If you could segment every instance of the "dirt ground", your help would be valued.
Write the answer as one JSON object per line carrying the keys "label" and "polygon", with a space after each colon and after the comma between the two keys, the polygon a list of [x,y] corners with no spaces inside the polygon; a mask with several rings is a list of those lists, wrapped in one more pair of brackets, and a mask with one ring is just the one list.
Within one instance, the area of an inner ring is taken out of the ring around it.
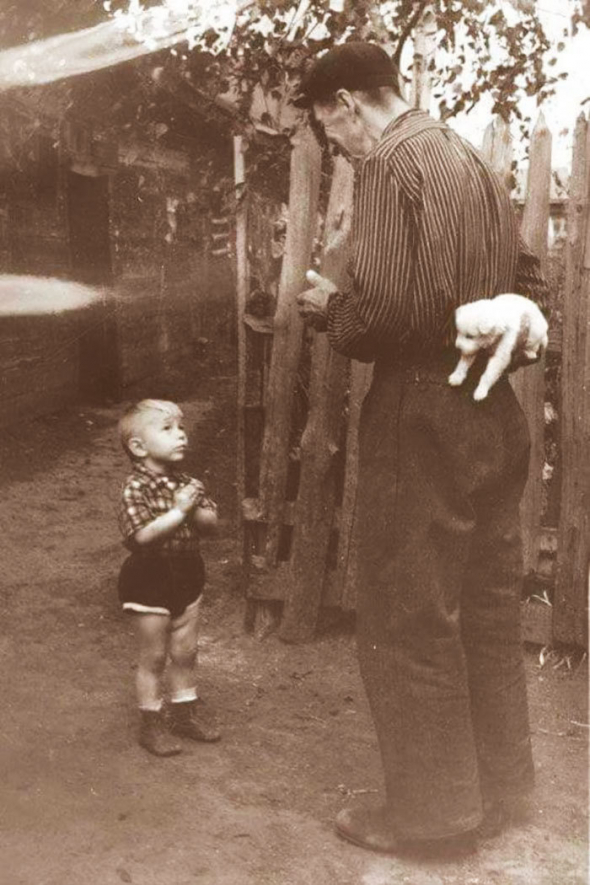
{"label": "dirt ground", "polygon": [[327,616],[316,641],[303,646],[285,646],[272,634],[262,640],[244,631],[235,522],[234,445],[231,378],[223,378],[196,394],[182,393],[194,445],[191,468],[206,480],[226,516],[219,538],[206,544],[211,582],[201,635],[199,691],[218,707],[225,737],[216,745],[187,745],[181,757],[156,759],[137,746],[133,692],[134,650],[129,628],[117,605],[114,582],[124,554],[115,519],[119,487],[128,469],[114,432],[119,407],[75,410],[20,425],[3,433],[0,526],[3,538],[3,632],[0,642],[2,680],[0,881],[5,885],[194,885],[525,885],[580,885],[587,882],[587,667],[576,658],[571,669],[555,655],[541,667],[538,648],[526,649],[538,783],[532,820],[527,824],[481,846],[478,854],[461,862],[399,860],[368,853],[342,842],[333,834],[332,818],[347,802],[379,799],[381,776],[376,743],[358,673],[351,627]]}

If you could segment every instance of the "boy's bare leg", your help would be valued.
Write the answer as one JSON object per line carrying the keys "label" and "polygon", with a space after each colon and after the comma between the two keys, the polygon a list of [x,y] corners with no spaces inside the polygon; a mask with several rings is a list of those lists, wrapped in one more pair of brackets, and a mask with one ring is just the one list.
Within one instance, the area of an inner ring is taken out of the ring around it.
{"label": "boy's bare leg", "polygon": [[158,710],[162,707],[162,679],[166,663],[169,627],[170,617],[162,614],[138,613],[133,615],[138,646],[138,667],[136,677],[136,690],[139,709]]}
{"label": "boy's bare leg", "polygon": [[174,733],[196,740],[205,741],[217,741],[220,735],[214,713],[197,695],[195,680],[195,666],[197,657],[199,618],[201,598],[187,608],[183,614],[171,622],[170,645],[170,662],[168,676],[171,698],[171,726]]}
{"label": "boy's bare leg", "polygon": [[140,613],[133,615],[139,648],[139,658],[136,679],[136,688],[138,704],[141,712],[141,723],[139,741],[142,746],[154,755],[163,756],[175,755],[181,751],[181,746],[174,740],[165,727],[162,715],[162,679],[167,657],[170,619],[167,615],[159,614]]}
{"label": "boy's bare leg", "polygon": [[[186,608],[182,615],[170,621],[170,662],[167,676],[171,697],[179,700],[183,698],[190,700],[196,698],[195,679],[195,667],[197,656],[200,608],[201,604],[201,597]],[[192,697],[188,696],[193,692]]]}

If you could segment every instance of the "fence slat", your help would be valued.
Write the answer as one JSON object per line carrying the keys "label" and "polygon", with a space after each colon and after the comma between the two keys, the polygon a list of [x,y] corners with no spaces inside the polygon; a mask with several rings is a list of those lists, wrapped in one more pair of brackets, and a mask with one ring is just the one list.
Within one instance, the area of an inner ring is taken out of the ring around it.
{"label": "fence slat", "polygon": [[276,565],[286,490],[293,396],[302,343],[302,322],[297,310],[296,297],[306,286],[305,274],[310,265],[313,243],[316,232],[321,164],[320,146],[307,126],[299,135],[292,151],[290,173],[289,215],[284,257],[274,322],[274,338],[268,382],[260,477],[260,498],[261,518],[267,525],[264,557],[268,566]]}
{"label": "fence slat", "polygon": [[[539,553],[538,542],[543,493],[544,438],[545,362],[543,358],[537,365],[520,370],[511,377],[511,381],[528,421],[531,441],[529,476],[521,505],[521,516],[525,573],[536,571]],[[529,164],[524,211],[521,226],[521,233],[525,241],[544,266],[547,258],[551,167],[551,149],[552,137],[541,112],[532,134],[529,155]]]}
{"label": "fence slat", "polygon": [[358,436],[362,404],[370,385],[373,373],[373,365],[353,361],[351,365],[351,375],[349,401],[349,417],[347,430],[345,475],[339,535],[338,562],[336,573],[336,584],[342,588],[342,609],[349,610],[355,609],[357,594],[357,562],[356,539],[354,524],[358,483]]}
{"label": "fence slat", "polygon": [[[282,639],[289,642],[300,642],[311,638],[314,632],[326,577],[327,555],[333,521],[336,492],[336,475],[334,459],[340,444],[342,418],[347,379],[347,360],[331,349],[326,334],[315,335],[313,346],[309,398],[309,414],[301,442],[301,476],[296,506],[289,572],[285,593],[285,604],[280,633]],[[335,164],[327,216],[321,273],[340,287],[345,283],[348,252],[348,234],[350,230],[354,181],[353,168],[342,157]]]}
{"label": "fence slat", "polygon": [[564,294],[561,399],[561,435],[562,477],[556,584],[554,600],[553,634],[556,640],[566,643],[587,646],[587,617],[588,569],[590,545],[590,411],[588,400],[590,393],[590,311],[590,125],[582,114],[576,124],[570,186],[567,225],[566,277]]}
{"label": "fence slat", "polygon": [[241,502],[245,496],[245,416],[246,394],[246,328],[244,322],[249,279],[247,243],[248,214],[244,191],[245,183],[245,156],[242,136],[234,136],[233,142],[234,152],[234,174],[236,193],[236,198],[240,201],[236,215],[235,226],[235,252],[237,335],[238,364],[237,391],[237,487],[238,501]]}
{"label": "fence slat", "polygon": [[496,116],[485,129],[481,152],[484,157],[500,176],[509,188],[512,172],[513,145],[509,126],[501,117]]}
{"label": "fence slat", "polygon": [[[288,641],[302,641],[312,635],[321,601],[351,610],[356,606],[357,586],[354,520],[358,481],[358,429],[362,402],[370,382],[373,367],[353,362],[350,367],[349,413],[342,499],[338,507],[333,471],[344,377],[341,358],[330,352],[324,336],[318,336],[313,346],[309,417],[301,445],[301,475],[298,501],[285,502],[295,380],[301,352],[302,330],[294,298],[304,287],[316,225],[308,222],[317,215],[320,157],[314,141],[304,147],[307,132],[292,154],[290,221],[281,279],[268,384],[259,498],[249,500],[245,519],[255,536],[248,596],[257,600],[285,599],[281,636]],[[561,518],[557,531],[556,584],[553,605],[553,641],[587,646],[587,604],[590,533],[590,131],[590,125],[583,115],[577,125],[568,215],[568,237],[564,302],[561,422]],[[529,420],[532,438],[531,478],[522,505],[526,570],[535,571],[544,565],[537,552],[543,530],[539,526],[544,455],[544,373],[541,366],[523,370],[511,378]],[[546,259],[552,137],[540,115],[532,137],[522,235],[542,262]],[[512,148],[508,126],[496,118],[487,129],[482,152],[507,184],[512,173]],[[281,528],[292,533],[291,560],[277,562]],[[327,553],[334,533],[338,533],[337,567],[330,570]],[[334,279],[337,269],[331,269],[326,255],[321,271]],[[529,629],[529,636],[538,640],[538,633]]]}

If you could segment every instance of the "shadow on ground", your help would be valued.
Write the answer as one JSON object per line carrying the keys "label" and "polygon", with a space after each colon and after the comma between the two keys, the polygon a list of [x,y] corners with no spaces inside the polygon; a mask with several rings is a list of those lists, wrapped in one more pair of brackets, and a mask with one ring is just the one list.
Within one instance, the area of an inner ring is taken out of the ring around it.
{"label": "shadow on ground", "polygon": [[3,885],[117,885],[122,882],[143,885],[458,885],[581,885],[587,883],[587,675],[585,663],[570,669],[556,656],[541,668],[538,649],[528,649],[527,658],[538,782],[533,814],[529,823],[481,846],[478,854],[459,863],[425,863],[374,856],[338,840],[332,830],[333,816],[348,802],[379,799],[381,777],[375,740],[356,665],[352,624],[327,615],[318,639],[304,646],[286,646],[272,634],[262,642],[243,632],[244,603],[237,590],[239,567],[234,523],[235,499],[231,381],[220,381],[211,393],[184,402],[195,445],[191,470],[204,475],[226,518],[221,537],[205,549],[211,580],[200,651],[200,691],[218,706],[225,736],[219,745],[187,745],[182,756],[161,760],[148,756],[136,745],[133,694],[134,653],[129,628],[115,601],[115,579],[123,555],[115,519],[119,487],[128,468],[115,436],[118,408],[77,410],[12,429],[2,444],[4,474],[0,512],[4,554],[4,633],[0,642],[3,712],[0,740],[3,790],[0,859]]}

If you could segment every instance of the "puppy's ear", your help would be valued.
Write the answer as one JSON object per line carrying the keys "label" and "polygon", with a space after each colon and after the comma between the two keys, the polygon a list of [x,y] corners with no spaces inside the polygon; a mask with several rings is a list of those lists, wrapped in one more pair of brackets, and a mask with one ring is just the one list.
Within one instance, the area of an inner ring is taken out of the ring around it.
{"label": "puppy's ear", "polygon": [[461,332],[465,330],[466,323],[465,306],[460,306],[455,310],[455,314],[454,316],[456,329]]}
{"label": "puppy's ear", "polygon": [[494,331],[495,323],[488,304],[484,301],[480,302],[481,305],[477,322],[478,328],[481,335],[488,335]]}
{"label": "puppy's ear", "polygon": [[525,313],[523,313],[520,319],[520,323],[517,341],[517,346],[521,347],[524,349],[529,338],[531,329],[531,322],[530,317]]}

